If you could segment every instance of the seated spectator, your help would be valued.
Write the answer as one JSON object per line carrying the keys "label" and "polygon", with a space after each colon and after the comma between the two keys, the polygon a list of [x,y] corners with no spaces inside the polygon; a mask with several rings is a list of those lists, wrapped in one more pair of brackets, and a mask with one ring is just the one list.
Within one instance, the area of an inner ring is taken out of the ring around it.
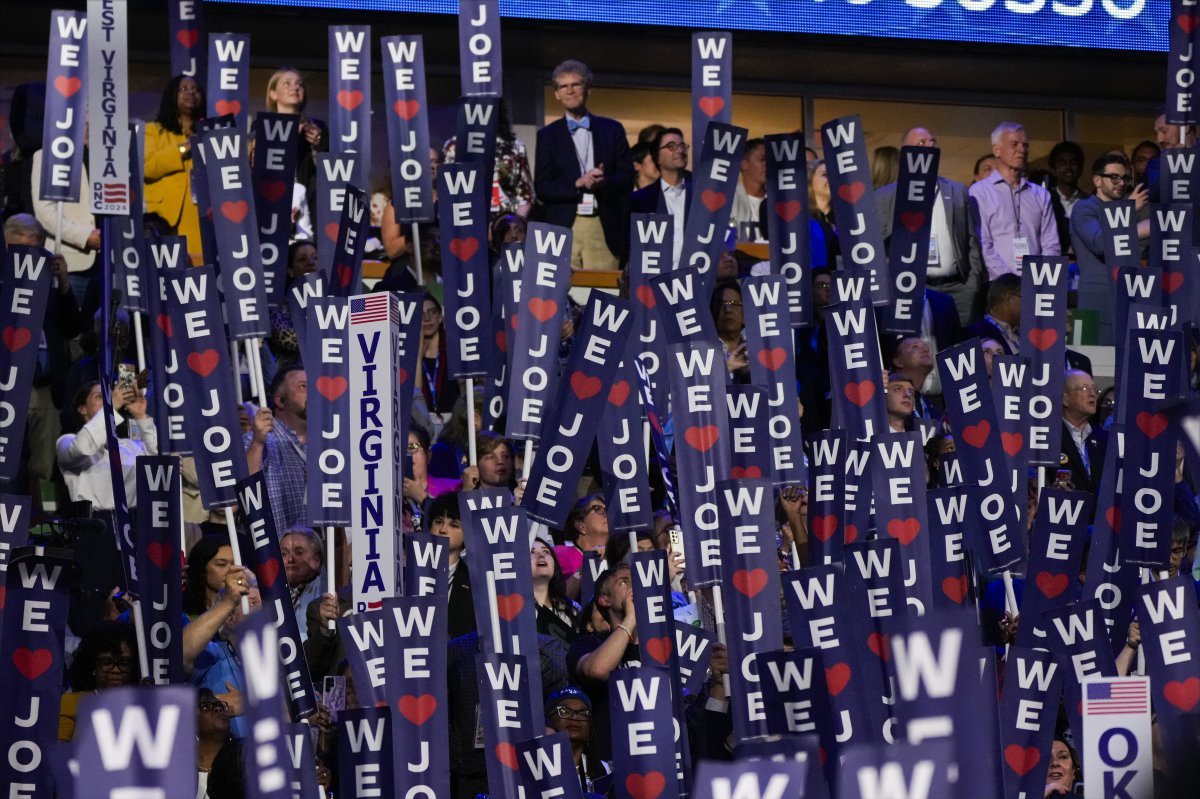
{"label": "seated spectator", "polygon": [[574,637],[574,629],[580,606],[567,596],[563,571],[555,556],[552,544],[547,538],[539,537],[532,542],[530,552],[533,586],[533,596],[536,606],[537,626],[540,634],[553,636],[568,646]]}
{"label": "seated spectator", "polygon": [[62,696],[58,737],[59,741],[70,741],[74,739],[79,699],[97,691],[138,684],[140,672],[135,632],[131,624],[119,621],[103,621],[83,636],[67,670],[66,676],[71,690]]}
{"label": "seated spectator", "polygon": [[[93,510],[113,510],[115,505],[100,382],[92,382],[85,385],[77,391],[68,408],[62,410],[62,426],[67,432],[57,440],[57,460],[72,502],[85,501],[91,502]],[[119,456],[124,479],[127,503],[132,510],[136,505],[136,458],[141,455],[154,455],[158,453],[157,434],[153,419],[148,415],[146,398],[135,385],[124,385],[119,381],[112,390],[112,407],[119,423],[122,410],[129,412],[127,437],[118,438]]]}
{"label": "seated spectator", "polygon": [[309,604],[321,597],[329,582],[322,573],[325,560],[325,543],[315,531],[307,527],[293,527],[283,534],[280,540],[280,547],[285,574],[302,641],[308,637],[308,620],[306,612]]}
{"label": "seated spectator", "polygon": [[612,780],[612,767],[610,763],[597,756],[592,745],[592,704],[586,693],[577,687],[568,686],[550,695],[546,705],[546,721],[548,726],[557,731],[566,733],[571,744],[574,766],[585,794],[605,795]]}

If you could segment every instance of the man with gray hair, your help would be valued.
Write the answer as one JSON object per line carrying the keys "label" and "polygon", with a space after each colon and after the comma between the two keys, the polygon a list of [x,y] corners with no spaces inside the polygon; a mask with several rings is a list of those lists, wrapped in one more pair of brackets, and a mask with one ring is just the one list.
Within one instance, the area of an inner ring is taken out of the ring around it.
{"label": "man with gray hair", "polygon": [[996,167],[992,174],[969,187],[974,222],[984,262],[990,280],[1009,273],[1021,274],[1022,258],[1027,255],[1058,256],[1061,252],[1059,238],[1049,193],[1043,188],[1025,179],[1029,149],[1028,135],[1022,125],[1012,122],[1001,122],[993,132],[991,138]]}
{"label": "man with gray hair", "polygon": [[538,130],[535,169],[535,193],[545,222],[573,229],[571,267],[593,269],[617,269],[626,246],[627,232],[627,201],[634,184],[635,174],[624,127],[618,121],[589,114],[586,103],[592,88],[592,73],[586,65],[576,60],[569,60],[557,65],[552,74],[555,96],[564,109],[564,117]]}

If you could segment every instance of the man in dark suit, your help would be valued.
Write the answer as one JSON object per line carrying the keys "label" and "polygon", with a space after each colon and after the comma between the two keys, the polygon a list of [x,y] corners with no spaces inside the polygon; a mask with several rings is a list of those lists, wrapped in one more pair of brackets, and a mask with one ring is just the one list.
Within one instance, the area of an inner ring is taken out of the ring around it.
{"label": "man in dark suit", "polygon": [[[986,273],[969,214],[969,197],[966,186],[940,176],[931,225],[931,235],[926,285],[953,298],[961,324],[966,325],[978,319],[982,311],[981,305],[986,284]],[[891,238],[897,184],[891,183],[877,188],[875,195],[885,239]],[[927,128],[916,127],[906,132],[901,142],[902,146],[938,147],[937,139]]]}
{"label": "man in dark suit", "polygon": [[1090,420],[1096,412],[1098,393],[1094,380],[1085,371],[1071,370],[1066,373],[1063,400],[1063,429],[1059,470],[1069,470],[1074,488],[1095,494],[1099,488],[1107,440],[1107,431],[1091,427]]}
{"label": "man in dark suit", "polygon": [[1002,344],[1007,355],[1019,354],[1020,350],[1019,331],[1021,307],[1021,277],[1012,273],[999,276],[989,284],[987,296],[987,312],[981,320],[969,326],[964,334],[969,338],[993,339]]}
{"label": "man in dark suit", "polygon": [[630,213],[668,213],[672,216],[674,232],[672,266],[677,267],[682,249],[685,224],[688,209],[691,174],[687,171],[689,147],[680,128],[667,128],[659,132],[651,144],[651,154],[660,173],[660,179],[633,193],[629,205]]}
{"label": "man in dark suit", "polygon": [[589,114],[586,104],[592,86],[592,72],[583,62],[568,60],[557,66],[552,74],[555,96],[565,109],[564,117],[538,130],[535,171],[535,193],[541,205],[541,216],[546,222],[573,229],[572,267],[592,269],[617,269],[627,241],[627,199],[633,187],[635,174],[624,127],[615,120]]}

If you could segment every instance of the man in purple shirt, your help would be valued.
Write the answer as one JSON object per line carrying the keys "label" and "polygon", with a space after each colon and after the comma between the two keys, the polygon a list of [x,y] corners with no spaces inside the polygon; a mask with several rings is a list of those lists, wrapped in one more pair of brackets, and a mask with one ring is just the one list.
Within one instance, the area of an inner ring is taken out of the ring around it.
{"label": "man in purple shirt", "polygon": [[1043,188],[1027,181],[1024,176],[1027,166],[1029,146],[1027,133],[1021,124],[1003,121],[993,132],[991,138],[996,167],[992,174],[971,186],[969,192],[982,253],[990,280],[1007,273],[1020,274],[1022,259],[1025,255],[1060,255],[1061,249],[1049,193]]}

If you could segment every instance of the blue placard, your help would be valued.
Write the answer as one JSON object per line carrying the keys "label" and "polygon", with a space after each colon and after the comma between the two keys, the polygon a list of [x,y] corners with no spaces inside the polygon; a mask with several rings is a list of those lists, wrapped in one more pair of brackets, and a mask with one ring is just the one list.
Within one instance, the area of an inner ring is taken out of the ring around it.
{"label": "blue placard", "polygon": [[[660,18],[661,5],[644,0],[630,0],[620,3],[563,3],[556,0],[499,0],[501,17],[591,22],[644,24],[651,17],[659,24],[711,30],[729,29],[1029,45],[1047,45],[1166,52],[1170,0],[1097,0],[1080,16],[1070,15],[1089,4],[997,0],[982,10],[968,10],[957,0],[875,0],[866,4],[849,0],[728,0],[716,4],[699,0],[684,0],[673,5],[669,22]],[[225,0],[256,5],[300,6],[402,12],[458,14],[458,0]]]}

